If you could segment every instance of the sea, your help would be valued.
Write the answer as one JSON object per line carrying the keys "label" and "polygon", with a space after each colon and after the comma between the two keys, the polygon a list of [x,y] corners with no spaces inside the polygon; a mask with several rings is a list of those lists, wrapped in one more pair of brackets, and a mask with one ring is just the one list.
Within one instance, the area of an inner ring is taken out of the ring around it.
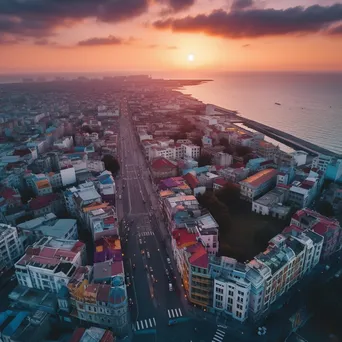
{"label": "sea", "polygon": [[185,87],[182,91],[193,96],[206,103],[211,103],[228,109],[237,110],[241,116],[252,119],[296,136],[332,151],[342,154],[342,73],[321,73],[317,74],[309,73],[230,73],[210,77],[214,81],[195,86]]}
{"label": "sea", "polygon": [[[240,115],[260,122],[294,135],[335,152],[342,154],[342,73],[312,73],[290,72],[263,72],[197,73],[193,72],[189,73],[177,72],[172,73],[150,72],[151,77],[176,78],[208,79],[213,80],[199,85],[181,88],[182,93],[190,94],[205,103],[211,103],[228,109],[237,110]],[[40,75],[48,78],[52,76],[60,76],[68,78],[81,76],[94,77],[121,75],[126,73],[86,73],[51,75]],[[10,75],[0,75],[0,83],[20,82],[21,77],[34,77],[35,75],[14,76]]]}

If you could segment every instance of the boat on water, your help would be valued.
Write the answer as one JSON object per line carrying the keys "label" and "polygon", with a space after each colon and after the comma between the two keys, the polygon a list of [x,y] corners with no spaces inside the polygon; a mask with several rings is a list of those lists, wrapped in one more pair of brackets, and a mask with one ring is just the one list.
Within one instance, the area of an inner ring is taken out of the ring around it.
{"label": "boat on water", "polygon": [[281,104],[277,102],[275,102],[275,106],[276,105],[280,106]]}

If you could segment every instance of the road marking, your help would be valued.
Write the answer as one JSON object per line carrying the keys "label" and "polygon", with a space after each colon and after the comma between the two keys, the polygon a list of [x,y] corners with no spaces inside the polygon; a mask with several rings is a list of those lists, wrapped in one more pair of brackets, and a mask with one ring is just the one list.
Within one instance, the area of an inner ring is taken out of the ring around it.
{"label": "road marking", "polygon": [[146,328],[148,328],[148,325],[147,320],[145,320]]}
{"label": "road marking", "polygon": [[154,317],[153,320],[154,324],[156,327],[156,322]]}
{"label": "road marking", "polygon": [[139,322],[136,322],[137,328],[137,330],[140,330]]}
{"label": "road marking", "polygon": [[152,324],[151,319],[149,319],[150,327],[152,327]]}
{"label": "road marking", "polygon": [[212,341],[215,342],[215,341],[220,342],[224,339],[220,337],[221,338],[218,338],[215,336]]}
{"label": "road marking", "polygon": [[217,334],[223,336],[225,335],[225,333],[221,331],[217,330],[216,333]]}
{"label": "road marking", "polygon": [[182,316],[182,314],[181,309],[178,309],[179,311],[180,316]]}
{"label": "road marking", "polygon": [[170,317],[170,310],[168,310],[168,317]]}

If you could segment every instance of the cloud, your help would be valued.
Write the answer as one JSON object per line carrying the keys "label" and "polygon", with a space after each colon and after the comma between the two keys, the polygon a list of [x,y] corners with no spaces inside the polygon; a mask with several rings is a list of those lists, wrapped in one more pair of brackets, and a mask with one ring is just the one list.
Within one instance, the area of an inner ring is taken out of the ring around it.
{"label": "cloud", "polygon": [[157,44],[151,44],[147,46],[147,48],[152,49],[158,48],[160,46]]}
{"label": "cloud", "polygon": [[167,46],[166,48],[169,50],[175,50],[179,48],[176,46]]}
{"label": "cloud", "polygon": [[327,29],[330,25],[342,20],[342,4],[336,4],[331,6],[325,6],[316,5],[305,8],[299,6],[286,9],[249,9],[241,11],[235,11],[227,12],[223,10],[216,10],[208,14],[200,14],[196,16],[188,16],[180,19],[170,18],[163,20],[159,20],[153,23],[154,28],[162,30],[169,29],[175,32],[204,33],[208,35],[234,39],[245,38],[252,38],[268,36],[275,36],[291,34],[306,34],[319,32]]}
{"label": "cloud", "polygon": [[254,2],[253,0],[234,0],[231,6],[231,10],[234,11],[238,10],[242,10],[250,7],[253,6]]}
{"label": "cloud", "polygon": [[250,44],[246,44],[242,45],[242,48],[247,48],[251,46]]}
{"label": "cloud", "polygon": [[327,29],[327,33],[330,35],[334,35],[333,36],[335,35],[338,36],[336,35],[341,35],[342,37],[342,24],[339,25],[334,27],[331,27],[328,31]]}
{"label": "cloud", "polygon": [[166,4],[167,5],[167,9],[161,12],[164,14],[168,14],[174,12],[178,12],[189,8],[193,5],[195,4],[196,0],[158,0],[156,1],[162,4]]}
{"label": "cloud", "polygon": [[58,27],[68,27],[88,18],[93,18],[99,21],[114,23],[130,19],[147,12],[149,4],[149,0],[20,0],[0,0],[0,34],[3,33],[27,37],[48,37],[54,34]]}
{"label": "cloud", "polygon": [[105,46],[120,45],[125,44],[128,42],[121,38],[114,36],[110,35],[107,37],[94,37],[84,40],[78,42],[77,45],[80,46]]}

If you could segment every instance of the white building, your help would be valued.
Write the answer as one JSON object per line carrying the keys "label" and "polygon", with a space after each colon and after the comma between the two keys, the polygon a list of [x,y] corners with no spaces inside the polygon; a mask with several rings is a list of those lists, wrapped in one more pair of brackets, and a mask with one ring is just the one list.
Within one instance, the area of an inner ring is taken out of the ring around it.
{"label": "white building", "polygon": [[324,172],[326,171],[328,165],[333,161],[333,157],[322,154],[320,154],[320,155],[312,159],[312,168],[316,168]]}
{"label": "white building", "polygon": [[304,208],[309,206],[314,200],[318,190],[320,186],[319,182],[319,178],[309,177],[302,182],[298,181],[294,181],[291,186],[289,192],[289,202],[293,205],[298,208]]}
{"label": "white building", "polygon": [[83,264],[85,252],[85,246],[83,242],[72,240],[61,240],[44,237],[26,250],[26,254],[15,264],[15,269],[18,283],[23,286],[56,293],[64,286],[66,286],[78,266]]}
{"label": "white building", "polygon": [[175,160],[176,158],[176,149],[173,147],[152,147],[149,151],[149,160],[152,160],[159,157],[163,157],[167,159],[170,159]]}
{"label": "white building", "polygon": [[215,165],[223,166],[224,167],[229,167],[233,162],[233,156],[223,152],[217,152],[214,156],[213,160]]}
{"label": "white building", "polygon": [[62,183],[63,186],[71,185],[76,183],[76,173],[74,167],[68,167],[70,168],[61,169],[60,172]]}
{"label": "white building", "polygon": [[194,159],[198,159],[200,155],[200,146],[199,146],[192,144],[182,144],[183,156],[190,157]]}
{"label": "white building", "polygon": [[17,229],[14,227],[0,223],[0,258],[8,268],[12,267],[17,260],[23,255],[24,251],[23,243],[21,239],[19,239]]}
{"label": "white building", "polygon": [[307,160],[308,153],[304,151],[298,150],[300,151],[295,151],[289,154],[294,158],[297,167],[298,166],[305,165]]}
{"label": "white building", "polygon": [[98,172],[103,172],[105,170],[105,166],[103,161],[99,160],[96,160],[88,159],[86,163],[86,168],[91,172],[100,173]]}
{"label": "white building", "polygon": [[212,254],[217,255],[219,248],[218,233],[219,227],[217,223],[210,213],[205,215],[201,216],[196,219],[196,229],[199,236],[202,242],[208,253],[208,254]]}
{"label": "white building", "polygon": [[153,136],[149,134],[145,133],[147,132],[142,132],[140,133],[139,134],[139,138],[140,142],[146,140],[152,140],[153,138]]}
{"label": "white building", "polygon": [[67,137],[64,137],[58,140],[53,143],[53,146],[62,149],[70,149],[73,145],[73,137],[71,136]]}
{"label": "white building", "polygon": [[211,258],[209,262],[210,273],[214,279],[213,290],[213,308],[217,311],[228,315],[242,322],[248,318],[248,311],[251,286],[250,282],[246,280],[247,269],[245,265],[237,262],[234,258],[222,257],[220,258]]}

